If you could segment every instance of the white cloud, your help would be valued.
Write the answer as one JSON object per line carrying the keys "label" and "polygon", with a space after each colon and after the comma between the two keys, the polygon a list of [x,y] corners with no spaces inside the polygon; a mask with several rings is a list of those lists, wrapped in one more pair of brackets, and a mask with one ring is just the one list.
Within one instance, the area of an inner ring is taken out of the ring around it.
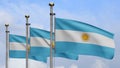
{"label": "white cloud", "polygon": [[64,68],[64,66],[60,66],[58,67],[54,67],[57,68]]}
{"label": "white cloud", "polygon": [[0,10],[0,20],[1,18],[0,22],[0,26],[1,24],[10,23],[8,24],[13,23],[13,18],[11,14],[6,11],[2,10]]}
{"label": "white cloud", "polygon": [[97,25],[97,20],[95,16],[96,15],[94,15],[91,13],[87,11],[82,12],[84,11],[82,11],[78,13],[73,12],[75,13],[73,13],[67,10],[58,9],[56,10],[57,14],[56,12],[57,17],[66,18],[80,21],[85,22],[90,24]]}
{"label": "white cloud", "polygon": [[72,64],[70,68],[77,68],[79,67],[75,64]]}
{"label": "white cloud", "polygon": [[1,65],[0,68],[5,68],[5,65]]}
{"label": "white cloud", "polygon": [[106,63],[101,60],[96,60],[96,61],[91,68],[110,68],[105,64]]}

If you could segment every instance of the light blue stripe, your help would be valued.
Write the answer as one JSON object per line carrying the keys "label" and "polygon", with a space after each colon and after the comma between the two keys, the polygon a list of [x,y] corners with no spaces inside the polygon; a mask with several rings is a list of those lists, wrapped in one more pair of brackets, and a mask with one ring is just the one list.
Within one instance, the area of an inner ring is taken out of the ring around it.
{"label": "light blue stripe", "polygon": [[[42,55],[43,56],[49,57],[50,55],[50,48],[40,47],[31,47],[31,52],[30,50],[31,56],[37,56],[35,57],[39,56],[38,57]],[[60,57],[69,59],[78,60],[78,56],[76,55],[69,54],[65,53],[67,54],[61,53],[57,54],[59,53],[55,53],[55,57]]]}
{"label": "light blue stripe", "polygon": [[26,37],[17,35],[10,34],[9,37],[9,42],[15,42],[22,43],[26,43]]}
{"label": "light blue stripe", "polygon": [[68,59],[77,60],[78,60],[79,56],[78,58],[78,55],[76,55],[68,53],[55,53],[55,57],[60,57]]}
{"label": "light blue stripe", "polygon": [[[46,49],[44,48],[38,48],[40,47],[36,48],[38,47],[33,47],[32,52],[30,50],[29,55],[29,59],[32,59],[37,61],[41,61],[46,63],[47,61],[47,57],[51,56],[50,55],[50,51],[47,47]],[[26,58],[26,51],[12,50],[10,50],[9,54],[10,58]],[[56,53],[55,56],[56,57],[60,57],[69,59],[78,60],[78,56],[76,55],[69,54],[65,53],[67,54],[63,53],[58,53],[60,54]],[[33,52],[33,50],[34,50],[34,51]],[[34,54],[34,55],[33,56],[33,54]]]}
{"label": "light blue stripe", "polygon": [[59,30],[68,30],[79,31],[88,32],[92,32],[96,33],[101,34],[108,37],[113,39],[113,34],[109,32],[94,26],[81,22],[73,20],[66,19],[56,18],[55,22],[56,20],[56,29]]}
{"label": "light blue stripe", "polygon": [[29,56],[29,60],[30,59],[42,62],[47,63],[47,57],[45,56]]}
{"label": "light blue stripe", "polygon": [[14,50],[10,50],[9,53],[9,57],[12,58],[25,58],[26,56],[26,51]]}
{"label": "light blue stripe", "polygon": [[45,47],[35,47],[31,46],[30,52],[29,52],[31,56],[32,59],[39,61],[47,62],[47,57],[51,56],[50,55],[50,49]]}
{"label": "light blue stripe", "polygon": [[40,38],[50,39],[50,33],[51,32],[47,31],[41,29],[35,28],[30,28],[30,36],[33,37],[42,37]]}
{"label": "light blue stripe", "polygon": [[[13,50],[10,50],[9,53],[9,57],[12,58],[26,58],[26,51]],[[29,59],[34,59],[32,60],[40,61],[41,63],[41,61],[46,63],[47,61],[47,56],[41,55],[43,56],[39,55],[41,56],[37,55],[39,56],[32,56],[30,52],[29,54]]]}
{"label": "light blue stripe", "polygon": [[49,56],[50,54],[50,48],[42,47],[31,47],[30,54],[33,56]]}
{"label": "light blue stripe", "polygon": [[112,59],[114,55],[114,48],[111,48],[97,45],[93,44],[87,44],[81,43],[67,42],[56,42],[56,53],[64,53],[78,55],[90,55],[97,56],[109,59]]}

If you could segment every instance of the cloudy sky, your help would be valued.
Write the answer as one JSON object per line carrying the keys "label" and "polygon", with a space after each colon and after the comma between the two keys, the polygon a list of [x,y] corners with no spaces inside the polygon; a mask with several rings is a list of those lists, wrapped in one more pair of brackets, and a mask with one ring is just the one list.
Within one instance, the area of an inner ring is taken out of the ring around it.
{"label": "cloudy sky", "polygon": [[7,23],[11,24],[10,25],[9,29],[12,34],[26,35],[25,34],[25,19],[24,15],[26,14],[28,15],[29,13],[30,17],[29,22],[30,22],[32,27],[36,27],[46,29],[44,30],[49,30],[49,8],[48,3],[52,1],[53,2],[55,3],[54,10],[55,14],[56,12],[56,17],[72,19],[82,21],[88,23],[106,30],[111,32],[115,34],[114,40],[115,40],[116,47],[115,51],[115,55],[114,59],[110,60],[105,59],[103,58],[92,56],[88,56],[80,55],[78,61],[65,59],[61,58],[56,58],[56,62],[55,64],[57,68],[119,68],[120,66],[120,44],[119,40],[120,36],[120,14],[120,10],[119,8],[120,4],[120,0],[0,0],[0,68],[4,68],[5,62],[5,28],[4,24]]}

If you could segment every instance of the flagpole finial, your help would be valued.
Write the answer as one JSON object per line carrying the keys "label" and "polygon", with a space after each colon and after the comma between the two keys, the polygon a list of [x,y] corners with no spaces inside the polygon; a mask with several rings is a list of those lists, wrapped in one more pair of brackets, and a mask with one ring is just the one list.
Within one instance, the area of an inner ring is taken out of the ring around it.
{"label": "flagpole finial", "polygon": [[10,24],[5,24],[6,27],[10,26],[8,25]]}
{"label": "flagpole finial", "polygon": [[25,15],[26,21],[26,25],[30,25],[30,23],[28,23],[28,20],[30,16],[29,15]]}
{"label": "flagpole finial", "polygon": [[50,1],[49,6],[54,6],[54,4],[55,3],[51,2]]}
{"label": "flagpole finial", "polygon": [[25,18],[29,18],[30,16],[29,15],[25,15]]}

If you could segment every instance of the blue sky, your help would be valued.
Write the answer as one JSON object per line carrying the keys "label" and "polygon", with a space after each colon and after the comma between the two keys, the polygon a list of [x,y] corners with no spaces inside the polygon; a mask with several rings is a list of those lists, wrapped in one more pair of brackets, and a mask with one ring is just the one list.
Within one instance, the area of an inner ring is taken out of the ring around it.
{"label": "blue sky", "polygon": [[31,26],[36,27],[42,28],[48,30],[49,30],[49,8],[48,3],[52,1],[53,2],[55,3],[54,10],[55,14],[56,12],[56,17],[66,18],[71,19],[82,21],[93,25],[109,31],[115,34],[115,38],[114,36],[116,47],[114,60],[109,60],[98,57],[92,56],[88,56],[80,55],[78,61],[71,60],[60,58],[56,58],[56,66],[59,68],[116,68],[120,67],[119,62],[120,64],[120,48],[119,44],[120,44],[119,40],[120,36],[120,32],[119,28],[120,24],[120,10],[119,8],[120,4],[120,0],[1,0],[0,3],[0,40],[1,38],[0,45],[1,43],[0,48],[1,52],[0,53],[0,68],[4,68],[5,62],[5,29],[4,25],[5,23],[9,23],[10,25],[10,32],[14,34],[25,35],[25,19],[24,15],[27,14],[31,15],[30,16],[30,20],[29,21],[31,24]]}

